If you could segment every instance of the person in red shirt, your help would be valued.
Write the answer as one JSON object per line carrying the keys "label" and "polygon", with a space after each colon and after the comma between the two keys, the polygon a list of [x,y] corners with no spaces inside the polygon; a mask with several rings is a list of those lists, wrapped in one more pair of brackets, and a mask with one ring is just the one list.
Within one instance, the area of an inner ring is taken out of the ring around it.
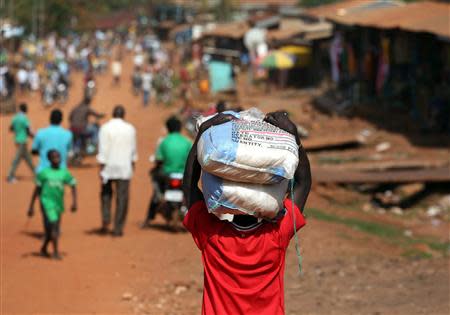
{"label": "person in red shirt", "polygon": [[202,193],[198,187],[201,168],[197,160],[197,142],[202,133],[211,126],[221,124],[235,118],[230,115],[220,113],[202,124],[188,158],[184,176],[184,193],[189,210],[183,222],[186,228],[190,231],[197,246],[202,253],[202,260],[204,267],[204,284],[202,314],[207,315],[280,315],[284,314],[284,274],[286,250],[294,233],[294,221],[296,231],[306,224],[302,213],[311,185],[311,173],[308,159],[299,139],[296,126],[291,122],[286,112],[274,112],[266,115],[265,121],[293,134],[299,146],[299,164],[295,174],[295,180],[298,184],[294,191],[294,202],[301,207],[299,209],[287,198],[284,203],[284,208],[274,220],[260,221],[251,215],[235,215],[232,222],[222,221],[208,211]]}

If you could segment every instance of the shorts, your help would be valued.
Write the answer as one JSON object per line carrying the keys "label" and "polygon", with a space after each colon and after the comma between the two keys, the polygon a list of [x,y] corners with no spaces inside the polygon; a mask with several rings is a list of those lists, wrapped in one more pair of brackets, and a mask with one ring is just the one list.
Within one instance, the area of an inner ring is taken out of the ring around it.
{"label": "shorts", "polygon": [[43,219],[44,230],[46,235],[50,236],[52,231],[51,229],[52,225],[56,224],[57,233],[58,237],[60,233],[60,229],[61,215],[62,211],[58,211],[52,210],[50,211],[45,209],[42,203],[41,204],[41,208]]}

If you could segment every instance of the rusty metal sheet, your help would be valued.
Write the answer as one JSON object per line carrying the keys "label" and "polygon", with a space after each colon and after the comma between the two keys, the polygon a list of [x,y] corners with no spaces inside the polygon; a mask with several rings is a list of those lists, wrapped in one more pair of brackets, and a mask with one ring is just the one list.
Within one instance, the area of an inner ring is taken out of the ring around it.
{"label": "rusty metal sheet", "polygon": [[450,3],[437,2],[433,1],[421,1],[402,5],[376,8],[363,10],[364,6],[368,7],[372,3],[377,2],[374,0],[365,2],[362,6],[360,2],[348,1],[327,7],[308,10],[308,13],[314,16],[326,18],[340,24],[372,27],[386,29],[401,29],[406,31],[419,32],[426,32],[445,37],[450,37]]}
{"label": "rusty metal sheet", "polygon": [[347,9],[361,5],[362,2],[359,0],[348,0],[344,1],[340,1],[335,3],[324,5],[319,6],[308,9],[306,11],[307,14],[320,18],[331,18],[335,16],[340,12]]}
{"label": "rusty metal sheet", "polygon": [[227,37],[235,39],[239,39],[244,37],[245,33],[249,30],[249,27],[247,23],[242,21],[237,21],[239,22],[234,22],[218,24],[213,30],[205,32],[203,35],[205,37],[209,36],[214,37]]}

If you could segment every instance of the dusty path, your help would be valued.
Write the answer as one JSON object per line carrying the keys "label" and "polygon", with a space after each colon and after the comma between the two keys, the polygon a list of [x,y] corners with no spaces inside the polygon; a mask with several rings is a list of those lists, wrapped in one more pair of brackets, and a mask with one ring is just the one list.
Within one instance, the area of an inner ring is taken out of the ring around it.
{"label": "dusty path", "polygon": [[[199,314],[201,305],[202,271],[200,255],[188,233],[172,234],[160,229],[139,230],[139,224],[144,216],[151,190],[147,173],[149,167],[148,156],[154,151],[156,139],[164,134],[163,122],[173,109],[151,106],[143,109],[140,100],[132,96],[129,90],[130,66],[126,63],[123,83],[119,88],[111,87],[109,74],[99,78],[99,92],[93,103],[94,109],[110,114],[114,104],[121,103],[127,107],[127,119],[135,125],[138,131],[139,160],[132,183],[130,211],[124,237],[119,239],[99,236],[90,232],[100,225],[99,196],[100,185],[94,158],[88,159],[89,167],[71,170],[79,182],[79,210],[77,214],[64,213],[61,247],[65,257],[61,263],[36,257],[40,244],[41,221],[39,214],[28,222],[26,212],[33,185],[31,176],[24,164],[19,167],[20,181],[12,186],[4,182],[14,151],[13,142],[7,130],[11,117],[1,117],[1,305],[0,314]],[[288,253],[286,276],[286,309],[288,314],[448,314],[449,280],[448,260],[444,258],[413,261],[400,257],[400,250],[373,237],[334,224],[310,219],[302,234],[305,277],[297,276],[295,252],[292,245]],[[43,109],[37,96],[22,97],[29,103],[31,119],[34,129],[47,126],[49,110]],[[81,98],[80,76],[74,76],[75,85],[68,103],[63,109],[66,114]],[[318,205],[312,197],[309,206]]]}

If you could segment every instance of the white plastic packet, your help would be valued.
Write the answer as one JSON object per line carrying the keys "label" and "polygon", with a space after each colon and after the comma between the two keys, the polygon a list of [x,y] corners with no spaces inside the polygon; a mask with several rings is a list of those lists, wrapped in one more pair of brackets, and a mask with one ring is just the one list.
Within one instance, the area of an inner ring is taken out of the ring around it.
{"label": "white plastic packet", "polygon": [[286,196],[289,181],[285,179],[279,183],[267,185],[232,182],[207,173],[202,171],[202,190],[208,210],[222,219],[227,219],[229,215],[240,214],[246,214],[261,218],[274,218],[283,206],[283,202]]}
{"label": "white plastic packet", "polygon": [[298,164],[298,146],[294,136],[277,127],[263,121],[264,114],[257,109],[253,108],[239,113],[231,113],[239,119],[208,128],[200,137],[197,148],[199,163],[204,171],[231,181],[258,184],[268,184],[277,183],[285,179],[292,179]]}

